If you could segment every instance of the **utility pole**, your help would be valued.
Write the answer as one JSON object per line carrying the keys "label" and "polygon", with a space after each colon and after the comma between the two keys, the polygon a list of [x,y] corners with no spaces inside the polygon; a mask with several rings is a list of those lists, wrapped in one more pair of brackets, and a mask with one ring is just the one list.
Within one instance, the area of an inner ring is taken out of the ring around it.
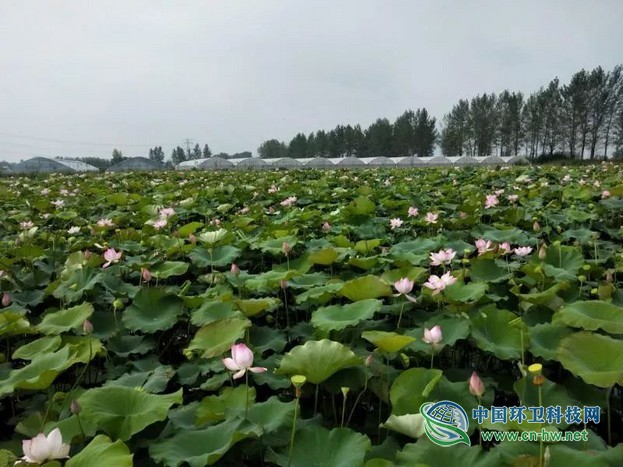
{"label": "utility pole", "polygon": [[187,158],[190,159],[190,145],[196,141],[187,138],[183,141],[186,146],[186,150]]}

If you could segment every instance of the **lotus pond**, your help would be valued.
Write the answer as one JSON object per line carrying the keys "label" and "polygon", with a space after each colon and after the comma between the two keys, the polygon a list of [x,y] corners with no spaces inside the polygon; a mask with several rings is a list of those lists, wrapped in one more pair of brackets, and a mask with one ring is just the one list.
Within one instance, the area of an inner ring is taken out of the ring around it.
{"label": "lotus pond", "polygon": [[[0,466],[33,463],[70,466],[191,465],[368,466],[623,466],[623,291],[623,171],[620,165],[603,164],[578,167],[439,168],[410,170],[203,172],[5,178],[0,186]],[[444,448],[430,441],[420,407],[438,401],[453,401],[470,414],[479,406],[597,406],[598,417],[579,424],[565,418],[534,424],[523,420],[469,422],[464,443]],[[537,430],[556,432],[587,430],[587,440],[551,443],[482,441],[480,432]]]}

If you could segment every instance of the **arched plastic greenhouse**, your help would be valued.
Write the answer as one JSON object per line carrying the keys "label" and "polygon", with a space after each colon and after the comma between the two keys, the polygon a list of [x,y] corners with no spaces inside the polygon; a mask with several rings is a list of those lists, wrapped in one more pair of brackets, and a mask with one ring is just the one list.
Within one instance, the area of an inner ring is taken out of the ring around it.
{"label": "arched plastic greenhouse", "polygon": [[28,173],[32,174],[39,173],[68,173],[91,172],[96,172],[100,169],[80,161],[57,159],[53,159],[42,157],[36,157],[34,158],[20,162],[13,167],[12,172],[17,173]]}
{"label": "arched plastic greenhouse", "polygon": [[164,166],[160,163],[150,159],[143,157],[134,157],[125,160],[108,168],[107,172],[139,171],[152,171],[163,170]]}

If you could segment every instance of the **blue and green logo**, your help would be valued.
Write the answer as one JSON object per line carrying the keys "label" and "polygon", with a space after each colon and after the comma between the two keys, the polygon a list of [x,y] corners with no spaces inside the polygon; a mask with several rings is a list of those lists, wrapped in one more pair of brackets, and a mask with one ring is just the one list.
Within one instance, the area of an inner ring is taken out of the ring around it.
{"label": "blue and green logo", "polygon": [[420,412],[425,420],[425,431],[430,440],[436,444],[443,447],[451,446],[462,443],[471,445],[467,432],[469,425],[467,414],[463,408],[458,404],[451,401],[446,400],[433,403],[428,402],[421,405]]}

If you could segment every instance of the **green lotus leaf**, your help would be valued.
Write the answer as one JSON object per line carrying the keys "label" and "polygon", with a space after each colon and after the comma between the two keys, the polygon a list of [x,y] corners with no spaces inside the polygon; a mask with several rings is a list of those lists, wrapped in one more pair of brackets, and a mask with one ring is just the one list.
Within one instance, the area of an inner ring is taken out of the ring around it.
{"label": "green lotus leaf", "polygon": [[37,330],[45,334],[59,334],[74,329],[82,329],[84,321],[91,317],[94,310],[92,303],[83,303],[83,304],[67,309],[61,310],[51,313],[47,313],[43,318],[42,322],[37,326]]}
{"label": "green lotus leaf", "polygon": [[[425,436],[416,443],[406,444],[402,451],[396,454],[395,466],[400,467],[431,466],[456,466],[461,465],[479,467],[491,467],[503,465],[500,461],[499,455],[495,452],[489,454],[484,451],[478,446],[469,447],[463,444],[456,445],[449,448],[436,445]],[[522,466],[529,467],[528,465],[522,464]]]}
{"label": "green lotus leaf", "polygon": [[[528,375],[520,379],[514,383],[513,388],[520,400],[521,404],[527,407],[542,406],[546,407],[558,405],[562,407],[577,405],[582,405],[576,400],[569,394],[564,386],[557,384],[545,378],[540,388],[541,394],[539,400],[539,388],[533,382],[533,375]],[[560,428],[565,429],[569,424],[565,422],[564,416],[559,424],[554,425]],[[531,415],[529,411],[526,413]]]}
{"label": "green lotus leaf", "polygon": [[496,264],[495,260],[489,258],[481,257],[482,258],[477,258],[472,261],[470,266],[469,273],[470,278],[474,281],[486,282],[490,282],[494,283],[504,281],[511,277],[511,275],[506,268],[503,267]]}
{"label": "green lotus leaf", "polygon": [[184,238],[189,236],[190,234],[194,234],[197,230],[198,229],[204,226],[204,224],[199,222],[193,222],[186,224],[179,228],[177,231],[180,237]]}
{"label": "green lotus leaf", "polygon": [[154,395],[137,389],[120,386],[110,386],[87,390],[78,400],[82,409],[81,418],[87,418],[101,430],[112,437],[126,441],[134,435],[153,423],[166,419],[169,408],[173,405],[182,403],[182,390],[166,395]]}
{"label": "green lotus leaf", "polygon": [[78,300],[80,300],[85,293],[92,290],[100,281],[102,277],[101,273],[91,268],[81,268],[73,271],[67,279],[65,279],[53,293],[54,297],[65,300],[68,303],[73,303]]}
{"label": "green lotus leaf", "polygon": [[416,414],[409,414],[397,416],[392,414],[385,423],[381,424],[381,427],[409,436],[415,439],[420,438],[425,434],[425,418],[420,413]]}
{"label": "green lotus leaf", "polygon": [[419,413],[420,406],[424,403],[430,401],[430,395],[443,376],[443,372],[437,369],[411,368],[401,373],[396,379],[392,385],[390,391],[390,399],[392,407],[392,414],[397,415],[414,414]]}
{"label": "green lotus leaf", "polygon": [[0,312],[0,336],[8,336],[27,333],[30,331],[30,324],[23,314],[17,311],[7,309]]}
{"label": "green lotus leaf", "polygon": [[[295,467],[308,467],[310,463],[310,453],[313,453],[313,461],[316,466],[344,467],[363,467],[366,454],[371,448],[371,442],[367,436],[347,428],[335,428],[331,430],[317,426],[297,430],[292,453],[290,466]],[[278,465],[288,465],[287,453],[282,461],[278,461]]]}
{"label": "green lotus leaf", "polygon": [[406,346],[415,341],[415,337],[407,335],[401,335],[394,332],[378,331],[367,331],[362,333],[362,337],[370,342],[383,352],[390,353],[398,352]]}
{"label": "green lotus leaf", "polygon": [[214,245],[225,237],[227,233],[227,230],[222,228],[215,231],[204,232],[199,235],[198,238],[201,242],[210,245]]}
{"label": "green lotus leaf", "polygon": [[309,341],[294,348],[283,357],[277,373],[291,375],[302,375],[306,377],[308,381],[314,384],[320,384],[332,375],[343,368],[354,366],[361,364],[361,359],[355,355],[352,351],[342,344],[328,339],[324,339],[319,341]]}
{"label": "green lotus leaf", "polygon": [[150,270],[153,276],[160,279],[166,279],[173,276],[178,276],[183,275],[187,272],[189,265],[188,263],[177,261],[166,261],[153,266]]}
{"label": "green lotus leaf", "polygon": [[33,360],[35,358],[39,355],[44,353],[56,351],[61,345],[62,340],[61,337],[56,335],[57,336],[49,336],[43,337],[22,346],[15,350],[12,356],[13,359]]}
{"label": "green lotus leaf", "polygon": [[110,352],[114,352],[117,356],[124,358],[134,354],[144,354],[153,349],[154,344],[143,336],[139,335],[118,335],[108,339],[107,348]]}
{"label": "green lotus leaf", "polygon": [[300,304],[308,302],[321,305],[330,301],[343,287],[343,282],[335,282],[323,286],[310,288],[310,289],[296,296],[296,303]]}
{"label": "green lotus leaf", "polygon": [[552,324],[564,325],[591,331],[600,329],[613,334],[623,334],[623,308],[610,303],[599,301],[578,301],[560,308],[554,315],[552,319]]}
{"label": "green lotus leaf", "polygon": [[177,322],[178,317],[181,313],[183,308],[183,302],[176,296],[168,293],[162,288],[151,287],[153,288],[141,288],[136,295],[132,304],[127,309],[123,311],[123,323],[128,330],[149,333],[169,329]]}
{"label": "green lotus leaf", "polygon": [[374,299],[368,299],[355,302],[351,304],[340,306],[336,305],[327,307],[318,308],[312,315],[311,322],[315,327],[326,331],[343,329],[349,326],[356,326],[360,321],[371,319],[375,313],[380,311],[382,307],[382,301]]}
{"label": "green lotus leaf", "polygon": [[277,396],[271,396],[267,401],[260,403],[255,403],[249,407],[248,418],[250,421],[262,427],[264,435],[274,432],[285,427],[289,428],[293,418],[295,407],[295,401],[285,402],[280,401]]}
{"label": "green lotus leaf", "polygon": [[149,453],[156,462],[171,466],[178,466],[186,463],[192,467],[201,467],[214,464],[231,449],[233,445],[244,439],[251,438],[258,438],[263,434],[263,430],[256,424],[236,418],[230,418],[219,424],[195,431],[183,430],[171,438],[149,444]]}
{"label": "green lotus leaf", "polygon": [[255,388],[250,388],[245,385],[241,385],[234,388],[228,387],[223,390],[221,394],[208,396],[202,399],[196,411],[195,425],[199,427],[207,423],[225,420],[226,416],[229,412],[240,412],[244,413],[248,399],[249,404],[253,404],[255,400],[256,394]]}
{"label": "green lotus leaf", "polygon": [[444,292],[444,297],[454,302],[469,303],[474,303],[484,296],[488,288],[488,284],[484,282],[473,282],[466,284],[458,282],[446,288]]}
{"label": "green lotus leaf", "polygon": [[488,306],[479,313],[471,317],[471,335],[480,349],[492,353],[499,358],[503,360],[519,360],[523,351],[528,348],[529,340],[529,335],[524,329],[523,336],[523,346],[521,328],[526,328],[523,323],[515,321],[518,317],[511,312],[506,310],[499,310],[492,306]]}
{"label": "green lotus leaf", "polygon": [[404,335],[413,336],[416,340],[408,346],[417,351],[421,351],[430,354],[431,351],[435,350],[431,344],[427,343],[422,340],[425,328],[432,329],[435,325],[439,325],[442,331],[442,341],[436,346],[440,349],[446,346],[453,346],[458,340],[467,338],[470,332],[470,321],[461,316],[454,316],[436,315],[427,320],[423,327],[406,331]]}
{"label": "green lotus leaf", "polygon": [[199,326],[223,319],[238,317],[242,317],[241,313],[234,309],[234,304],[232,301],[208,300],[203,303],[200,307],[191,313],[191,321],[194,326]]}
{"label": "green lotus leaf", "polygon": [[346,297],[352,301],[357,301],[382,297],[392,295],[392,291],[390,285],[378,277],[370,275],[351,280],[345,283],[340,291],[341,295]]}
{"label": "green lotus leaf", "polygon": [[253,317],[258,315],[266,311],[271,311],[277,309],[281,303],[279,299],[273,298],[262,298],[258,299],[235,300],[235,303],[238,308],[245,316],[249,317]]}
{"label": "green lotus leaf", "polygon": [[577,281],[577,272],[583,265],[585,261],[583,256],[579,248],[567,246],[550,246],[547,250],[546,256],[544,262],[543,270],[546,276],[551,277],[558,281],[562,281],[566,280],[573,281]]}
{"label": "green lotus leaf", "polygon": [[120,439],[113,443],[110,438],[104,435],[98,435],[81,451],[66,461],[66,467],[89,467],[95,465],[108,465],[118,467],[133,467],[133,456],[126,445]]}
{"label": "green lotus leaf", "polygon": [[212,249],[211,254],[209,249],[197,246],[190,252],[189,256],[193,264],[200,268],[205,268],[211,266],[223,267],[229,265],[239,257],[241,250],[231,245],[226,245],[224,246],[220,246]]}
{"label": "green lotus leaf", "polygon": [[623,341],[606,336],[587,332],[580,332],[569,335],[561,340],[557,352],[558,361],[568,370],[581,378],[586,382],[602,388],[608,388],[616,384],[623,384]]}
{"label": "green lotus leaf", "polygon": [[557,350],[561,340],[573,332],[570,328],[563,326],[559,326],[548,323],[541,323],[527,329],[530,336],[530,352],[535,356],[554,361],[557,360]]}
{"label": "green lotus leaf", "polygon": [[199,351],[203,358],[209,358],[221,355],[227,351],[239,339],[243,337],[247,328],[251,327],[251,323],[248,319],[234,318],[230,318],[212,322],[200,328],[191,342],[184,352],[186,354]]}
{"label": "green lotus leaf", "polygon": [[308,255],[308,259],[312,264],[329,265],[333,264],[337,259],[339,255],[337,251],[333,248],[324,248],[326,249],[317,250],[312,252]]}

